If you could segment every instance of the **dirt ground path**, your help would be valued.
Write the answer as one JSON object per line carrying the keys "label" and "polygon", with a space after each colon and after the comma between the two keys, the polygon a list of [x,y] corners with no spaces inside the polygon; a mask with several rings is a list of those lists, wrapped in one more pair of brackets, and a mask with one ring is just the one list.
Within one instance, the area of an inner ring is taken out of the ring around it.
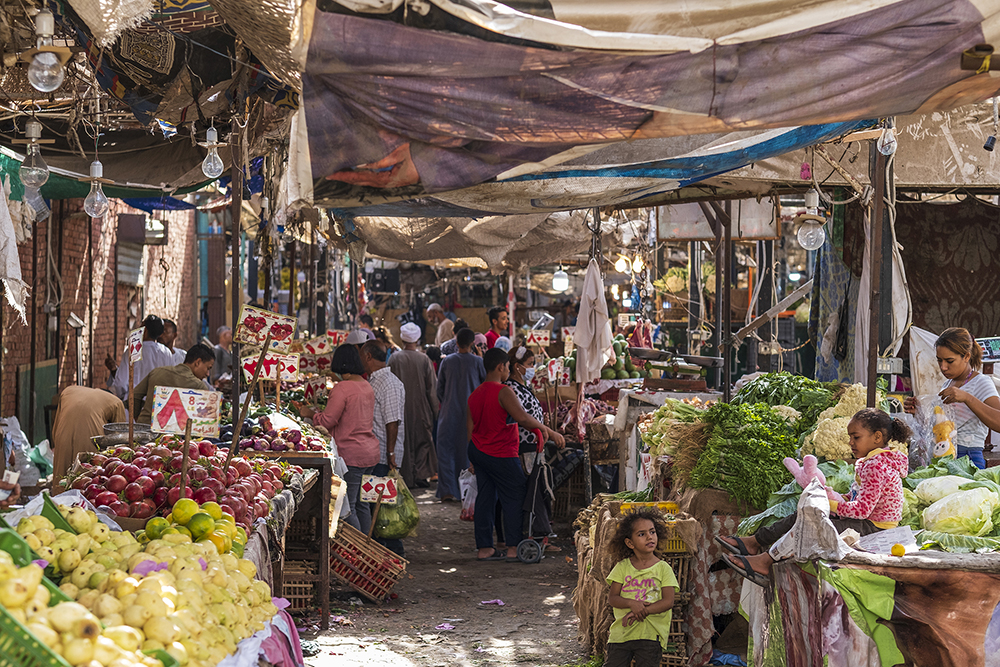
{"label": "dirt ground path", "polygon": [[[334,591],[331,630],[321,633],[308,631],[308,619],[301,619],[302,638],[317,641],[322,651],[305,661],[311,667],[497,667],[514,666],[561,667],[586,660],[576,639],[577,624],[571,600],[576,581],[576,560],[568,523],[558,525],[560,553],[548,556],[537,564],[476,561],[472,523],[460,520],[460,504],[436,502],[432,488],[416,495],[421,513],[419,535],[404,542],[409,565],[408,574],[394,589],[399,598],[380,605],[366,601],[360,605],[351,603],[352,590]],[[504,606],[481,602],[500,599]]]}

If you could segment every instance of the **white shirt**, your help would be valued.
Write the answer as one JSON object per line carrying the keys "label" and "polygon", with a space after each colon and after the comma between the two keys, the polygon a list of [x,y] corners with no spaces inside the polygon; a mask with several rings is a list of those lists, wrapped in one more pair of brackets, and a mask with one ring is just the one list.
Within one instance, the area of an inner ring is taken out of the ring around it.
{"label": "white shirt", "polygon": [[611,348],[613,340],[612,331],[600,268],[596,260],[591,259],[585,276],[579,314],[574,337],[577,353],[576,377],[578,382],[584,384],[600,378],[601,370],[609,358],[608,350]]}
{"label": "white shirt", "polygon": [[[182,362],[177,362],[173,352],[159,342],[153,341],[142,341],[142,359],[133,364],[133,386],[138,385],[151,370],[159,367],[176,365]],[[109,389],[121,399],[126,400],[128,395],[128,381],[129,377],[127,356],[123,351],[121,361],[113,379],[109,383]]]}
{"label": "white shirt", "polygon": [[386,425],[395,422],[399,423],[393,455],[398,466],[402,460],[403,452],[405,392],[404,385],[392,372],[387,366],[376,371],[369,376],[369,381],[375,396],[375,404],[373,424],[373,430],[379,442],[380,450],[380,463],[388,464],[386,434]]}
{"label": "white shirt", "polygon": [[[972,411],[965,403],[955,403],[948,406],[956,429],[956,434],[953,440],[955,445],[970,448],[982,449],[989,429]],[[995,384],[990,376],[978,373],[960,388],[984,403],[989,397],[1000,397]],[[952,386],[952,382],[948,381],[943,385],[942,389]]]}

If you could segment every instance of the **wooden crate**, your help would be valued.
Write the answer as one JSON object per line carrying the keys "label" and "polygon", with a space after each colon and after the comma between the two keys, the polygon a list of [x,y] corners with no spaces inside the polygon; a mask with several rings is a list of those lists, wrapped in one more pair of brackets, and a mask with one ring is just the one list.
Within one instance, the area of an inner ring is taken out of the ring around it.
{"label": "wooden crate", "polygon": [[291,521],[286,531],[285,536],[286,543],[314,543],[318,538],[318,518],[314,516],[306,517],[294,517]]}
{"label": "wooden crate", "polygon": [[558,519],[564,519],[576,516],[580,509],[586,506],[585,493],[585,466],[581,463],[571,475],[565,484],[554,491],[553,518]]}
{"label": "wooden crate", "polygon": [[312,561],[285,561],[282,571],[282,596],[290,602],[289,610],[303,610],[318,607],[316,596],[318,588],[317,562]]}
{"label": "wooden crate", "polygon": [[678,581],[679,589],[681,593],[686,593],[688,589],[691,556],[679,553],[663,553],[663,559],[672,569]]}
{"label": "wooden crate", "polygon": [[402,577],[406,570],[407,561],[346,523],[341,523],[335,537],[331,539],[331,574],[364,596],[376,602],[380,602],[386,599],[394,586]]}

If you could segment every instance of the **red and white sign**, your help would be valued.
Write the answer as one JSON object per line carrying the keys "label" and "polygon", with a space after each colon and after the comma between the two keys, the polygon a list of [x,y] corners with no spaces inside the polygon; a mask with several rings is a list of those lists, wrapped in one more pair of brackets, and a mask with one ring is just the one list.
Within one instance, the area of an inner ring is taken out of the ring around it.
{"label": "red and white sign", "polygon": [[332,353],[325,355],[301,355],[300,360],[300,368],[301,372],[310,373],[323,373],[329,371],[332,361]]}
{"label": "red and white sign", "polygon": [[302,346],[302,353],[310,355],[324,355],[332,352],[333,350],[330,344],[329,336],[323,335],[304,342]]}
{"label": "red and white sign", "polygon": [[234,340],[240,343],[262,346],[270,330],[271,336],[271,349],[286,350],[293,340],[296,326],[296,319],[291,316],[286,316],[251,306],[244,305],[241,310],[238,324],[234,333]]}
{"label": "red and white sign", "polygon": [[188,421],[192,423],[191,436],[196,437],[218,438],[220,431],[220,410],[222,394],[214,391],[157,386],[155,390],[151,422],[151,427],[153,432],[183,434]]}
{"label": "red and white sign", "polygon": [[552,384],[556,383],[562,371],[563,363],[561,358],[552,358],[547,363],[546,367],[548,378],[548,382]]}
{"label": "red and white sign", "polygon": [[129,360],[133,363],[140,361],[142,358],[142,345],[145,328],[140,326],[140,328],[130,331],[127,337],[126,349],[130,355]]}
{"label": "red and white sign", "polygon": [[315,402],[322,398],[326,397],[328,393],[327,382],[327,377],[318,377],[314,378],[309,378],[306,383],[305,390],[305,398],[310,401]]}
{"label": "red and white sign", "polygon": [[530,346],[542,346],[544,347],[550,345],[551,335],[551,330],[541,330],[532,330],[528,332],[527,343]]}
{"label": "red and white sign", "polygon": [[[264,357],[263,364],[259,377],[260,380],[264,380],[288,382],[298,381],[300,355],[289,355],[267,352]],[[246,381],[251,381],[258,363],[259,356],[243,357],[241,365]]]}
{"label": "red and white sign", "polygon": [[379,477],[371,475],[363,475],[361,486],[361,502],[373,503],[377,502],[380,494],[382,495],[382,504],[396,504],[398,495],[394,480],[390,477]]}
{"label": "red and white sign", "polygon": [[335,347],[343,344],[348,336],[349,332],[345,330],[328,330],[326,334],[331,345]]}

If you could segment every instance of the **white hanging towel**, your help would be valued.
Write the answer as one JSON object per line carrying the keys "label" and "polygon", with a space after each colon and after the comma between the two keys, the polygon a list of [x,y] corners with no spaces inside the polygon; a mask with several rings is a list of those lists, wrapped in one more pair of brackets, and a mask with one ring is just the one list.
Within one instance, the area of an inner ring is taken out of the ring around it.
{"label": "white hanging towel", "polygon": [[581,385],[599,379],[602,369],[613,354],[612,349],[613,338],[603,282],[598,261],[591,259],[585,276],[580,307],[574,339],[577,350],[576,381]]}

